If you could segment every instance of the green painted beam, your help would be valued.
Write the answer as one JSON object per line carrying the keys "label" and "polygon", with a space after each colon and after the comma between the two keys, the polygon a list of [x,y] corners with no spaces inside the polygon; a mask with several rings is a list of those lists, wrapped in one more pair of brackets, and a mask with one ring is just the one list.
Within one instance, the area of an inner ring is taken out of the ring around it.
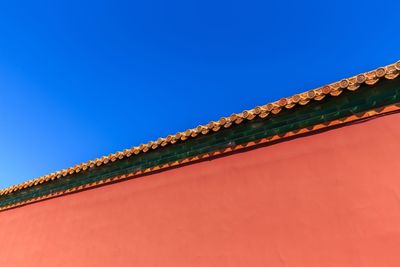
{"label": "green painted beam", "polygon": [[12,193],[0,197],[0,207],[14,204],[42,196],[98,181],[118,175],[125,174],[155,166],[233,146],[266,137],[284,133],[321,123],[345,117],[357,113],[399,102],[400,102],[400,79],[394,80],[383,80],[374,86],[363,85],[356,91],[345,91],[337,97],[327,96],[322,101],[314,101],[304,106],[297,106],[289,110],[284,110],[278,114],[270,116],[265,119],[259,118],[223,129],[217,132],[191,139],[141,154],[113,162],[55,180]]}

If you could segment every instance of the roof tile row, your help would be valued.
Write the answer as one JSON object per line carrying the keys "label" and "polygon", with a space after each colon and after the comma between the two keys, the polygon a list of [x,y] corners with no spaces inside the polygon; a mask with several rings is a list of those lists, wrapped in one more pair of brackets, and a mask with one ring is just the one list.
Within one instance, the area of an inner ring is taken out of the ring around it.
{"label": "roof tile row", "polygon": [[250,110],[246,110],[240,113],[230,115],[229,117],[223,117],[216,121],[212,121],[205,125],[201,125],[197,127],[162,138],[121,151],[65,169],[0,190],[0,195],[5,195],[20,190],[60,178],[92,168],[96,167],[119,160],[162,147],[202,135],[205,135],[211,132],[217,132],[224,128],[228,128],[235,124],[239,124],[246,120],[251,120],[257,117],[265,118],[272,114],[278,114],[284,109],[290,109],[297,105],[306,105],[312,100],[322,100],[326,95],[336,96],[340,95],[344,89],[352,91],[356,90],[363,84],[372,85],[378,82],[381,78],[392,79],[398,77],[400,70],[400,60],[399,62],[349,78],[315,89],[288,97],[262,106],[258,106]]}

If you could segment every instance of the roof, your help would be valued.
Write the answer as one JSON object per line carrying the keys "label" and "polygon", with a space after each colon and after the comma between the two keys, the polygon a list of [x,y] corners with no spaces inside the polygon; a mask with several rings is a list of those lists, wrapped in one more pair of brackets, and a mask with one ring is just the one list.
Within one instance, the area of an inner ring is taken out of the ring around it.
{"label": "roof", "polygon": [[391,80],[397,78],[400,72],[400,60],[398,62],[336,82],[324,86],[275,101],[255,108],[231,115],[227,117],[223,117],[216,121],[212,121],[204,125],[171,135],[137,146],[89,161],[46,175],[0,190],[0,197],[21,190],[59,179],[88,170],[128,158],[135,157],[141,154],[168,146],[172,146],[178,142],[180,143],[190,139],[194,139],[212,133],[217,132],[256,118],[267,120],[272,116],[278,114],[287,109],[291,109],[296,106],[304,106],[315,101],[319,101],[328,96],[338,97],[344,90],[355,91],[363,84],[370,85],[374,85],[379,81],[385,79]]}

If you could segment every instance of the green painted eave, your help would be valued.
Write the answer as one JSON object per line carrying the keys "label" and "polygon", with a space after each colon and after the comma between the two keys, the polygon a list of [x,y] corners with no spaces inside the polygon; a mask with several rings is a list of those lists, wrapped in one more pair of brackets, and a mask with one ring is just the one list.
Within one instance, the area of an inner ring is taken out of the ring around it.
{"label": "green painted eave", "polygon": [[284,110],[278,114],[270,116],[264,119],[258,118],[212,133],[183,141],[144,153],[96,167],[28,188],[4,195],[0,197],[0,208],[54,193],[77,187],[116,176],[131,173],[164,164],[231,147],[240,144],[279,134],[282,134],[318,124],[342,118],[358,113],[400,102],[400,79],[383,80],[374,85],[362,85],[357,91],[344,91],[340,96],[327,96],[321,101],[314,100],[310,103],[304,106],[299,105],[291,109]]}

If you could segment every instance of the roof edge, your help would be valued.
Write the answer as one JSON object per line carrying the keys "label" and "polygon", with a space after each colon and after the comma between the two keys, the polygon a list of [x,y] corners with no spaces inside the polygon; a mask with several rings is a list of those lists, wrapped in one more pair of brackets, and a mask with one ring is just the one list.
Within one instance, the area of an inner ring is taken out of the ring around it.
{"label": "roof edge", "polygon": [[60,178],[103,165],[157,149],[200,136],[219,131],[241,123],[245,121],[257,118],[267,119],[272,115],[278,114],[285,109],[291,109],[298,105],[305,105],[315,100],[319,101],[323,99],[328,95],[333,96],[339,96],[344,90],[355,91],[363,84],[374,85],[382,79],[392,80],[398,77],[400,73],[400,61],[348,78],[311,90],[288,97],[248,110],[225,117],[220,118],[218,121],[212,121],[207,124],[181,132],[143,144],[99,158],[92,160],[46,175],[18,184],[0,190],[0,196],[6,195],[17,191]]}

